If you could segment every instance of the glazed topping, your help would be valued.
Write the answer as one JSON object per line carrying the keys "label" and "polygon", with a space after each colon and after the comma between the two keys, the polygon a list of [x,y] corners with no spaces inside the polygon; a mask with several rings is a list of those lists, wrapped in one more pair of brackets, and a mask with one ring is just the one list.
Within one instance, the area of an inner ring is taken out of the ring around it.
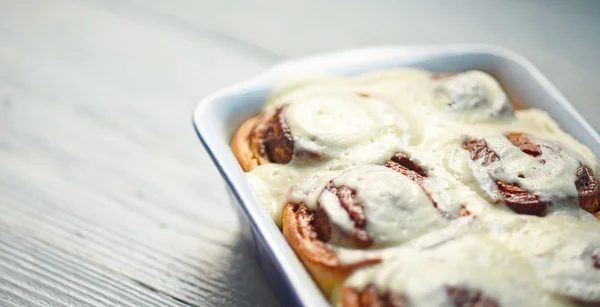
{"label": "glazed topping", "polygon": [[541,219],[537,218],[529,218],[509,221],[489,234],[496,240],[514,252],[529,260],[542,287],[549,292],[572,297],[587,301],[600,301],[600,270],[595,269],[594,257],[600,250],[600,223],[589,215],[577,215],[574,208],[573,213],[559,212]]}
{"label": "glazed topping", "polygon": [[600,251],[600,240],[594,243],[581,242],[576,239],[574,241],[566,244],[548,254],[538,256],[537,270],[543,288],[551,292],[588,301],[595,301],[600,302],[600,270],[597,269],[597,256]]}
{"label": "glazed topping", "polygon": [[[345,186],[356,192],[356,202],[362,205],[366,219],[366,231],[375,244],[387,245],[392,244],[398,244],[413,238],[430,230],[443,226],[445,222],[423,190],[418,184],[405,176],[382,166],[361,166],[349,170],[333,179],[333,185],[338,187]],[[328,212],[333,223],[342,229],[348,229],[353,227],[347,213],[336,210],[340,205],[338,198],[333,196],[329,191],[325,190],[319,198],[319,202]]]}
{"label": "glazed topping", "polygon": [[470,215],[470,212],[462,205],[466,200],[460,197],[464,196],[464,189],[446,176],[439,176],[439,173],[434,172],[435,178],[428,178],[426,170],[417,163],[413,161],[404,153],[397,153],[389,160],[385,162],[385,166],[405,176],[421,186],[421,187],[440,214],[446,217],[453,218]]}
{"label": "glazed topping", "polygon": [[297,203],[295,204],[303,203],[313,210],[317,210],[317,204],[319,197],[323,190],[327,187],[331,180],[340,174],[340,171],[320,171],[308,175],[294,185],[290,188],[287,200],[292,203]]}
{"label": "glazed topping", "polygon": [[401,142],[403,132],[406,128],[406,122],[392,106],[385,101],[355,93],[349,93],[345,95],[323,95],[303,97],[292,102],[284,111],[293,139],[296,150],[314,153],[325,158],[336,158],[357,161],[371,160],[373,156],[377,156],[390,150],[385,148],[396,148]]}
{"label": "glazed topping", "polygon": [[438,82],[435,86],[435,100],[436,105],[446,111],[449,116],[453,116],[466,121],[482,121],[494,119],[503,119],[512,118],[513,114],[513,109],[506,94],[496,80],[490,75],[480,71],[468,71],[468,72],[434,78]]}
{"label": "glazed topping", "polygon": [[383,246],[402,243],[426,232],[443,226],[445,221],[433,205],[421,186],[407,177],[384,166],[368,165],[352,168],[333,178],[318,196],[318,204],[315,208],[315,187],[323,186],[324,180],[315,176],[311,176],[304,180],[291,190],[290,201],[296,203],[305,203],[314,210],[322,208],[332,226],[345,234],[356,234],[364,243],[355,245],[362,246],[368,246],[372,244]]}
{"label": "glazed topping", "polygon": [[419,250],[406,248],[397,251],[393,258],[375,267],[359,270],[348,279],[344,285],[361,291],[373,284],[382,294],[387,292],[402,297],[413,306],[462,306],[470,301],[485,305],[473,305],[477,306],[543,306],[542,302],[548,299],[533,276],[531,266],[494,241],[482,235],[467,235],[424,250]]}
{"label": "glazed topping", "polygon": [[[557,144],[549,141],[545,141],[529,136],[530,141],[525,144],[522,138],[514,138],[516,145],[504,135],[493,135],[480,140],[467,142],[465,147],[471,154],[473,173],[483,189],[495,200],[501,200],[506,199],[507,192],[513,192],[525,202],[534,202],[538,200],[542,202],[549,202],[559,200],[577,199],[579,194],[575,184],[577,171],[582,163],[577,154],[563,148]],[[506,186],[512,184],[513,188]]]}
{"label": "glazed topping", "polygon": [[247,178],[253,189],[263,204],[278,226],[281,226],[281,222],[282,210],[287,201],[288,190],[290,186],[296,184],[308,174],[310,174],[315,171],[309,167],[301,168],[290,163],[285,165],[273,164],[265,164],[246,174]]}
{"label": "glazed topping", "polygon": [[[303,81],[277,90],[263,111],[267,125],[262,125],[264,155],[273,163],[261,165],[248,174],[248,179],[279,225],[283,206],[290,203],[302,208],[305,220],[312,228],[308,236],[322,244],[336,263],[345,265],[376,257],[385,261],[376,267],[359,270],[346,284],[356,296],[382,303],[411,306],[571,306],[581,302],[600,301],[600,224],[594,215],[600,219],[598,164],[593,152],[566,133],[543,111],[535,109],[513,110],[505,92],[490,75],[475,71],[441,76],[418,70],[400,70],[348,78],[326,77]],[[443,235],[462,228],[461,235]]]}

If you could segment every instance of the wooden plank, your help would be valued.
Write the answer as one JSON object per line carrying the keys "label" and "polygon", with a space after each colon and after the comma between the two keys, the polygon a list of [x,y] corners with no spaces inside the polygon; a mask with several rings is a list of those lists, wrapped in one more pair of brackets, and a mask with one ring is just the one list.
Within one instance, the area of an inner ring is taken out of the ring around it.
{"label": "wooden plank", "polygon": [[[218,1],[172,0],[167,2],[156,0],[127,0],[128,5],[120,8],[125,11],[154,11],[156,15],[167,16],[175,20],[184,20],[200,29],[222,33],[247,43],[286,57],[293,57],[333,50],[360,46],[397,44],[486,43],[507,47],[524,55],[556,84],[596,129],[600,129],[600,104],[595,102],[600,95],[600,87],[596,86],[597,73],[600,69],[597,52],[600,48],[600,35],[596,32],[600,27],[600,1],[593,0],[579,1],[575,4],[569,1],[523,1],[463,0],[459,2],[440,0],[423,2],[418,0],[402,1],[385,0],[369,1],[352,0],[348,1],[333,1],[311,0],[294,2],[273,0],[249,1],[224,0]],[[94,1],[101,4],[107,1]]]}
{"label": "wooden plank", "polygon": [[[191,111],[201,97],[214,90],[257,73],[276,60],[254,54],[197,33],[170,26],[143,16],[120,14],[68,0],[53,0],[0,1],[0,184],[0,225],[20,237],[33,238],[69,254],[192,305],[247,306],[255,305],[268,306],[276,303],[246,242],[241,241],[237,220],[229,205],[224,184],[199,144],[190,123]],[[31,305],[57,304],[82,305],[83,296],[39,298],[35,290],[26,287],[35,276],[17,272],[10,281],[0,284],[0,290],[12,299],[31,300]],[[5,261],[17,263],[19,255],[5,255]],[[90,280],[81,279],[72,283],[87,287]]]}
{"label": "wooden plank", "polygon": [[186,306],[185,304],[145,288],[126,278],[117,276],[111,272],[100,269],[32,239],[18,236],[0,228],[0,296],[0,305],[5,306],[113,306],[131,307],[136,306]]}

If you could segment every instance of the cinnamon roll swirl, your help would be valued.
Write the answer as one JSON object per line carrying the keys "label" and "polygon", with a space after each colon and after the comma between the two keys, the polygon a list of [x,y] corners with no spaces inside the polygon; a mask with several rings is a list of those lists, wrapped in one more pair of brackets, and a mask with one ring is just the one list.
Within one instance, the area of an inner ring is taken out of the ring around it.
{"label": "cinnamon roll swirl", "polygon": [[374,250],[398,245],[421,235],[431,230],[443,227],[447,222],[436,209],[431,199],[418,182],[423,180],[418,168],[410,169],[397,162],[390,160],[385,164],[389,167],[374,165],[358,166],[339,173],[331,174],[327,177],[308,177],[291,191],[290,202],[284,209],[283,218],[283,234],[317,281],[327,293],[356,267],[381,261],[378,253],[365,253],[363,261],[343,263],[344,252],[348,249]]}
{"label": "cinnamon roll swirl", "polygon": [[329,95],[322,93],[297,97],[291,102],[273,106],[267,109],[260,115],[245,122],[236,133],[232,141],[232,150],[245,171],[249,171],[260,165],[269,163],[286,164],[294,160],[319,162],[335,159],[340,160],[342,165],[367,163],[371,160],[379,159],[397,150],[399,144],[403,144],[404,132],[407,128],[406,121],[394,107],[384,100],[357,91]]}
{"label": "cinnamon roll swirl", "polygon": [[556,143],[520,133],[511,132],[504,135],[495,135],[483,139],[467,140],[462,147],[469,152],[475,176],[482,188],[496,201],[505,204],[516,213],[543,216],[550,205],[558,203],[576,202],[583,209],[593,214],[599,210],[600,185],[589,166],[583,165],[577,154],[562,147]]}

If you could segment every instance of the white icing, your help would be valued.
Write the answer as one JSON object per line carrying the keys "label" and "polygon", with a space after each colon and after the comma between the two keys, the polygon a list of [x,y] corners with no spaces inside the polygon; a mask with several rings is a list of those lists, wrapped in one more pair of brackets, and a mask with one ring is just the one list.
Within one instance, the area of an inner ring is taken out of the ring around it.
{"label": "white icing", "polygon": [[402,138],[407,127],[406,122],[390,104],[383,100],[370,97],[362,97],[353,92],[344,93],[312,95],[297,98],[284,109],[285,120],[290,129],[294,143],[295,151],[316,153],[324,159],[338,159],[362,162],[368,161],[380,153],[397,149],[398,145],[403,143]]}
{"label": "white icing", "polygon": [[328,248],[335,252],[339,263],[347,265],[357,263],[369,259],[380,259],[384,261],[394,258],[397,252],[406,248],[410,248],[422,250],[431,248],[445,243],[463,235],[468,231],[479,231],[481,225],[473,223],[473,219],[457,219],[446,222],[446,226],[442,228],[433,229],[426,233],[402,244],[379,248],[372,248],[363,250],[327,243]]}
{"label": "white icing", "polygon": [[[363,250],[328,244],[341,263],[354,263],[364,259],[381,258],[385,262],[375,267],[354,274],[347,284],[359,286],[375,279],[382,288],[410,294],[412,306],[445,306],[448,302],[440,285],[450,283],[473,286],[505,306],[569,306],[575,303],[565,299],[565,295],[587,300],[600,300],[600,270],[593,269],[591,256],[600,247],[600,223],[591,215],[569,201],[577,196],[574,183],[576,170],[580,163],[588,166],[597,174],[599,170],[597,159],[592,151],[567,134],[543,111],[536,109],[512,111],[507,95],[492,77],[482,72],[472,71],[435,81],[430,72],[413,69],[402,69],[346,78],[326,76],[302,78],[275,89],[264,109],[287,104],[284,113],[297,150],[308,150],[323,155],[319,160],[293,161],[285,165],[273,164],[262,165],[247,174],[248,179],[273,218],[281,226],[281,210],[287,202],[304,203],[313,210],[321,203],[334,224],[344,231],[352,231],[353,223],[334,197],[323,190],[330,181],[353,188],[367,218],[367,231],[375,243],[374,248]],[[516,214],[506,207],[493,204],[498,197],[494,181],[514,182],[539,195],[542,200],[553,200],[553,204],[544,218]],[[398,152],[403,152],[428,171],[423,185],[445,216],[438,213],[419,185],[407,178],[381,166],[359,166],[366,164],[382,164]],[[488,145],[501,159],[483,168],[478,161],[473,162],[462,145],[466,139],[485,139]],[[507,132],[521,132],[531,136],[533,141],[541,146],[542,155],[534,158],[525,154],[504,138]],[[456,218],[463,206],[471,213],[469,218]]]}
{"label": "white icing", "polygon": [[506,94],[496,80],[488,74],[480,71],[468,71],[438,81],[434,88],[435,95],[434,104],[448,115],[464,121],[471,122],[495,119],[504,119],[513,117],[513,109]]}
{"label": "white icing", "polygon": [[485,166],[478,160],[471,162],[475,177],[482,187],[491,195],[494,200],[501,199],[494,183],[499,180],[508,183],[515,183],[519,186],[538,196],[541,201],[565,200],[571,198],[576,202],[578,193],[575,184],[575,174],[581,162],[575,154],[554,144],[531,137],[528,138],[535,144],[539,145],[542,153],[537,158],[525,153],[515,146],[503,135],[494,135],[484,138],[489,149],[495,152],[500,159]]}
{"label": "white icing", "polygon": [[278,226],[281,226],[282,209],[288,201],[288,191],[291,186],[297,183],[306,176],[315,172],[314,165],[303,163],[302,161],[286,164],[267,164],[261,165],[250,172],[246,173],[246,177],[252,187],[263,204],[271,215]]}
{"label": "white icing", "polygon": [[563,245],[549,254],[540,256],[537,260],[537,272],[542,283],[542,287],[547,290],[558,294],[576,297],[590,301],[600,301],[600,269],[594,267],[594,255],[600,255],[600,240],[591,243],[587,242],[581,242],[579,238],[574,238],[573,242]]}
{"label": "white icing", "polygon": [[[439,228],[445,225],[445,221],[419,185],[403,175],[383,166],[368,165],[352,168],[333,179],[334,186],[346,186],[356,192],[355,200],[362,205],[367,222],[366,229],[369,236],[376,245],[383,245],[398,244],[419,236],[427,231]],[[319,199],[320,205],[325,208],[332,222],[337,226],[346,231],[351,231],[354,227],[353,221],[349,219],[348,214],[345,210],[339,210],[341,206],[339,200],[329,192],[324,192]]]}
{"label": "white icing", "polygon": [[345,285],[361,289],[372,283],[382,292],[388,290],[407,299],[411,306],[455,306],[447,294],[447,287],[451,287],[479,291],[486,297],[495,301],[501,306],[553,306],[550,295],[543,292],[534,276],[532,267],[520,257],[511,253],[501,245],[483,235],[467,235],[424,250],[408,248],[397,250],[393,258],[376,267],[358,271],[349,278]]}
{"label": "white icing", "polygon": [[290,188],[288,199],[291,203],[297,203],[295,204],[303,203],[311,209],[316,210],[317,206],[317,202],[320,195],[330,181],[332,179],[340,173],[339,171],[319,171],[307,176]]}
{"label": "white icing", "polygon": [[276,223],[281,226],[282,209],[286,202],[286,195],[288,187],[301,178],[300,172],[293,168],[281,165],[271,164],[266,164],[258,167],[251,172],[246,173],[246,177],[261,201]]}
{"label": "white icing", "polygon": [[551,292],[563,295],[568,295],[586,300],[595,301],[600,301],[600,270],[594,268],[592,256],[595,252],[600,252],[600,223],[588,214],[581,214],[583,210],[567,209],[562,211],[556,211],[543,218],[521,216],[517,219],[506,219],[498,221],[496,230],[490,233],[493,237],[511,250],[521,255],[530,261],[543,288]]}

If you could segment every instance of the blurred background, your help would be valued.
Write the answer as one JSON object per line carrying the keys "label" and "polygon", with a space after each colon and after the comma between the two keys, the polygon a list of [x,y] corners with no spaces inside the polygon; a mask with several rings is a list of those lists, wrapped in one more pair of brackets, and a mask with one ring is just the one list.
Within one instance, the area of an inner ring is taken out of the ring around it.
{"label": "blurred background", "polygon": [[278,304],[240,231],[223,183],[196,137],[191,124],[191,111],[200,99],[215,90],[254,75],[285,59],[358,46],[458,43],[486,43],[507,47],[527,57],[561,90],[596,129],[600,128],[600,88],[596,79],[600,66],[600,1],[491,1],[487,0],[437,1],[323,1],[240,0],[206,1],[180,0],[0,0],[0,306],[274,306]]}

